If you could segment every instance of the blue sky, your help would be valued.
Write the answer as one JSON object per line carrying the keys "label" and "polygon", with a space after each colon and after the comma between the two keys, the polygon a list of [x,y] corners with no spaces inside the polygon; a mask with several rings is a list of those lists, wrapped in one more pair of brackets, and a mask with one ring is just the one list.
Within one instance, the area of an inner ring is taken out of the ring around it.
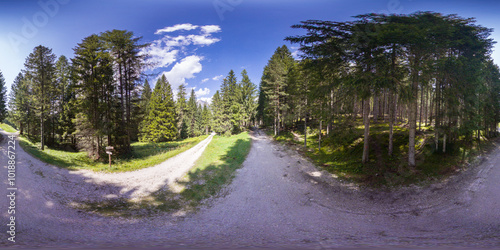
{"label": "blue sky", "polygon": [[[475,17],[480,25],[495,29],[492,38],[500,42],[500,1],[491,1],[385,0],[352,0],[348,1],[332,0],[156,0],[133,1],[129,0],[85,0],[41,0],[37,1],[19,0],[0,0],[0,69],[6,79],[8,90],[15,77],[23,67],[25,59],[35,46],[40,44],[51,48],[57,56],[64,55],[69,58],[73,57],[73,49],[83,38],[92,34],[114,29],[125,29],[133,32],[137,36],[143,36],[142,41],[154,44],[149,50],[160,65],[150,71],[157,73],[166,73],[168,79],[175,89],[182,82],[189,88],[195,88],[198,98],[208,99],[218,90],[223,77],[232,69],[239,75],[245,68],[254,84],[259,84],[263,69],[276,47],[286,44],[294,52],[296,48],[283,40],[287,36],[300,34],[300,30],[291,29],[290,26],[303,20],[314,19],[341,21],[350,20],[352,16],[371,12],[384,13],[411,13],[417,11],[433,11],[448,14],[457,14],[463,17]],[[494,50],[493,57],[496,63],[500,63],[500,53]],[[155,79],[150,79],[152,86]]]}

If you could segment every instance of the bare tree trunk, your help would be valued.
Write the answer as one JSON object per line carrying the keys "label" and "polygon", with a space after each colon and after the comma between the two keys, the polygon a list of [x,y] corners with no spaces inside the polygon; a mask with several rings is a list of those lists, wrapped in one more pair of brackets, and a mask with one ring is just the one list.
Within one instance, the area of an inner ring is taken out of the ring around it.
{"label": "bare tree trunk", "polygon": [[446,153],[446,147],[447,139],[447,135],[448,134],[444,133],[443,138],[443,153]]}
{"label": "bare tree trunk", "polygon": [[393,132],[395,109],[395,99],[396,99],[393,93],[389,93],[389,98],[388,96],[389,102],[389,140],[388,155],[391,156],[392,156],[393,152]]}
{"label": "bare tree trunk", "polygon": [[[417,115],[418,97],[418,81],[415,79],[413,79],[412,93],[413,97],[411,101],[410,102],[408,113],[409,119],[409,137],[408,160],[408,164],[410,168],[410,169],[414,169],[416,165],[415,156],[416,150],[415,152],[416,122]],[[416,76],[412,77],[416,78]]]}
{"label": "bare tree trunk", "polygon": [[428,125],[428,112],[429,104],[428,106],[429,92],[428,94],[429,87],[427,87],[425,92],[424,99],[424,104],[425,102],[424,106],[425,110],[424,108],[424,120],[427,127]]}
{"label": "bare tree trunk", "polygon": [[321,150],[321,143],[322,127],[322,120],[320,120],[319,127],[319,138],[318,142],[319,141],[318,145],[318,149]]}
{"label": "bare tree trunk", "polygon": [[278,112],[276,111],[277,109],[275,108],[274,124],[274,135],[277,136],[277,120]]}
{"label": "bare tree trunk", "polygon": [[370,122],[369,118],[370,108],[370,98],[368,98],[364,101],[363,108],[364,130],[364,143],[362,161],[363,164],[367,163],[369,159],[369,130]]}
{"label": "bare tree trunk", "polygon": [[379,100],[378,102],[379,98],[377,92],[374,96],[373,101],[373,115],[374,123],[376,123],[378,122],[379,108]]}
{"label": "bare tree trunk", "polygon": [[434,125],[435,131],[435,150],[438,151],[439,147],[439,140],[440,120],[440,104],[439,100],[440,96],[440,83],[438,80],[436,83],[436,91],[434,100],[435,110],[434,117],[435,115],[434,121],[435,119],[435,127]]}
{"label": "bare tree trunk", "polygon": [[306,112],[306,116],[304,120],[304,147],[306,150],[307,146],[307,114]]}
{"label": "bare tree trunk", "polygon": [[424,96],[424,89],[423,91],[424,86],[422,84],[421,90],[420,107],[419,112],[420,110],[419,115],[419,126],[418,130],[421,131],[422,117],[422,113],[424,105],[424,100],[423,102]]}

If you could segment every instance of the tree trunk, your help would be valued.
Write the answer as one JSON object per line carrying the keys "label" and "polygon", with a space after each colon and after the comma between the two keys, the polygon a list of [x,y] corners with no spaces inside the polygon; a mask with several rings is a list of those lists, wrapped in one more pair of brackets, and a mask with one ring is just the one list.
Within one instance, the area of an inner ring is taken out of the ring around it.
{"label": "tree trunk", "polygon": [[424,92],[423,90],[424,86],[422,85],[421,89],[420,93],[421,92],[420,104],[419,115],[419,129],[417,130],[421,131],[422,118],[424,103]]}
{"label": "tree trunk", "polygon": [[318,145],[318,149],[321,150],[321,143],[322,127],[322,120],[320,120],[319,125],[319,138],[318,142],[319,141]]}
{"label": "tree trunk", "polygon": [[274,124],[274,135],[277,136],[277,113],[275,108]]}
{"label": "tree trunk", "polygon": [[306,116],[304,120],[304,148],[307,149],[307,113]]}
{"label": "tree trunk", "polygon": [[444,133],[443,138],[443,153],[446,153],[446,147],[447,139],[447,135],[448,134]]}
{"label": "tree trunk", "polygon": [[378,122],[379,108],[379,104],[378,106],[379,101],[378,94],[375,94],[373,100],[373,117],[374,123],[377,123]]}
{"label": "tree trunk", "polygon": [[[415,152],[416,122],[417,113],[418,99],[418,81],[415,80],[417,79],[413,79],[412,94],[412,99],[410,102],[410,106],[408,112],[410,113],[408,114],[409,120],[409,139],[408,160],[408,164],[411,169],[414,169],[416,165],[415,159],[415,155],[416,151]],[[416,78],[416,76],[413,77]]]}
{"label": "tree trunk", "polygon": [[367,163],[369,159],[369,130],[370,122],[369,118],[370,108],[370,98],[367,98],[364,102],[363,106],[363,110],[364,130],[364,143],[362,161],[363,164]]}
{"label": "tree trunk", "polygon": [[393,127],[394,123],[395,105],[395,98],[393,94],[394,93],[389,93],[389,98],[388,96],[389,102],[389,140],[388,155],[391,156],[393,155]]}

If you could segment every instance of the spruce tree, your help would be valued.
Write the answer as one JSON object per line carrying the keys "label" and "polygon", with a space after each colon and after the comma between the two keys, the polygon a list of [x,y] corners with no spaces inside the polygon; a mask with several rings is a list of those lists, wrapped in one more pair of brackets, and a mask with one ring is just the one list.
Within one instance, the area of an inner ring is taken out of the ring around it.
{"label": "spruce tree", "polygon": [[281,47],[277,48],[264,70],[261,85],[268,101],[267,108],[272,116],[275,135],[279,135],[279,131],[282,126],[283,118],[283,113],[286,112],[287,107],[286,98],[288,94],[286,90],[288,81],[288,73],[294,63],[294,59],[285,44]]}
{"label": "spruce tree", "polygon": [[175,106],[171,87],[164,75],[156,82],[156,84],[150,100],[148,109],[150,114],[146,117],[145,138],[146,141],[161,142],[170,141],[176,139],[177,135]]}
{"label": "spruce tree", "polygon": [[55,90],[54,78],[55,68],[55,61],[56,57],[52,52],[52,50],[44,46],[40,45],[35,47],[32,53],[30,53],[25,63],[26,73],[26,77],[29,81],[33,90],[33,100],[36,108],[40,123],[40,131],[41,151],[45,148],[46,137],[49,133],[45,128],[47,115],[51,113],[50,101],[54,98]]}
{"label": "spruce tree", "polygon": [[210,110],[206,104],[203,107],[202,114],[201,116],[203,133],[208,134],[211,127],[212,114]]}
{"label": "spruce tree", "polygon": [[224,78],[221,87],[220,97],[223,104],[223,115],[222,117],[223,121],[222,123],[225,135],[228,135],[239,130],[240,114],[240,103],[238,103],[239,88],[235,74],[233,70],[230,70],[227,77]]}
{"label": "spruce tree", "polygon": [[120,153],[126,152],[120,139],[123,135],[124,131],[119,126],[119,117],[115,117],[120,113],[114,108],[118,106],[114,95],[113,72],[110,55],[105,49],[103,41],[98,36],[94,34],[83,39],[74,50],[76,55],[72,60],[76,100],[74,107],[77,109],[74,121],[76,129],[75,134],[77,138],[79,148],[85,149],[91,158],[98,159],[104,155],[104,146],[114,146],[116,151]]}
{"label": "spruce tree", "polygon": [[185,87],[182,83],[178,88],[177,96],[176,101],[176,107],[177,117],[176,122],[178,130],[178,134],[180,138],[186,138],[188,137],[188,133],[187,129],[188,127],[185,120],[186,120],[187,105],[186,96],[186,91]]}
{"label": "spruce tree", "polygon": [[57,98],[54,100],[59,103],[56,108],[57,112],[54,118],[57,119],[57,133],[63,141],[71,137],[71,144],[74,144],[73,132],[76,130],[72,121],[75,117],[75,112],[74,103],[76,97],[74,93],[74,88],[71,77],[71,64],[65,56],[60,56],[57,61],[55,67],[55,75],[57,87]]}
{"label": "spruce tree", "polygon": [[219,134],[223,135],[227,135],[230,130],[228,130],[230,127],[230,122],[228,118],[227,120],[227,114],[225,114],[224,106],[224,102],[220,96],[219,91],[216,91],[216,92],[212,98],[212,106],[211,104],[213,118],[212,119],[212,127],[213,131]]}
{"label": "spruce tree", "polygon": [[17,127],[21,135],[27,134],[29,136],[30,131],[28,130],[30,119],[29,114],[30,106],[29,91],[29,87],[22,73],[19,73],[16,77],[11,87],[11,90],[9,94],[9,101],[10,117]]}
{"label": "spruce tree", "polygon": [[190,97],[187,104],[186,115],[186,124],[188,128],[188,137],[192,137],[196,136],[197,132],[197,128],[196,127],[197,123],[197,119],[196,114],[197,116],[197,110],[196,97],[194,89],[192,89],[191,92]]}
{"label": "spruce tree", "polygon": [[6,118],[7,112],[7,108],[6,110],[7,98],[5,80],[1,71],[0,72],[0,122],[4,122],[2,121]]}
{"label": "spruce tree", "polygon": [[250,80],[247,74],[247,70],[243,70],[241,74],[242,75],[242,79],[239,85],[240,92],[238,96],[239,98],[238,102],[240,105],[240,113],[241,111],[240,120],[240,126],[245,127],[250,127],[251,121],[255,119],[257,105],[256,98],[256,86]]}
{"label": "spruce tree", "polygon": [[138,116],[139,122],[140,140],[142,140],[146,137],[142,134],[145,130],[145,126],[147,125],[145,118],[149,115],[149,110],[148,110],[151,97],[152,93],[151,88],[147,79],[146,79],[142,90],[139,107],[140,109],[139,118]]}

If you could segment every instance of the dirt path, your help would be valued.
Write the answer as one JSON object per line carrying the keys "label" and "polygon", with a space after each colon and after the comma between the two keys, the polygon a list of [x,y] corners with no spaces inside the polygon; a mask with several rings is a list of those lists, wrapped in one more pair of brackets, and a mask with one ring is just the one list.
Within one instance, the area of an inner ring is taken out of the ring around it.
{"label": "dirt path", "polygon": [[[105,218],[70,209],[60,204],[49,194],[61,183],[54,183],[34,173],[32,164],[40,164],[19,150],[18,175],[19,190],[18,201],[19,228],[17,245],[24,246],[109,246],[140,246],[241,247],[245,246],[311,248],[386,246],[398,247],[409,246],[433,247],[440,246],[499,247],[500,241],[500,149],[496,149],[480,166],[449,179],[444,183],[435,184],[425,188],[410,188],[389,192],[360,190],[355,186],[339,181],[328,174],[320,171],[299,156],[270,141],[264,134],[257,131],[253,136],[253,144],[248,157],[231,185],[226,188],[220,197],[207,202],[207,206],[193,215],[165,215],[144,219]],[[1,221],[6,221],[6,202],[2,200],[0,207],[3,216]],[[9,245],[4,234],[1,245]],[[2,169],[1,178],[6,179],[6,170]],[[1,142],[2,154],[5,153],[5,142]],[[52,168],[44,165],[36,167]]]}

